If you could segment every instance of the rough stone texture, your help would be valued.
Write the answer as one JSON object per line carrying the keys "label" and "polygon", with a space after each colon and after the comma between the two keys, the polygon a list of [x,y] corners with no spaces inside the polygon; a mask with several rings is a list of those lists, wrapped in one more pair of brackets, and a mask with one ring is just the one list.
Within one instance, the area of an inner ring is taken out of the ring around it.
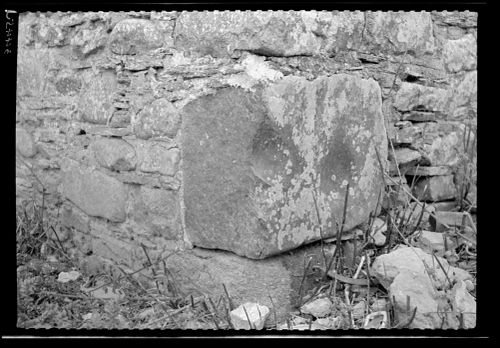
{"label": "rough stone texture", "polygon": [[110,36],[110,40],[109,44],[110,50],[114,53],[122,55],[133,55],[161,47],[163,44],[163,38],[160,32],[151,21],[143,19],[132,18],[123,20],[116,24]]}
{"label": "rough stone texture", "polygon": [[434,50],[435,46],[432,28],[432,23],[430,13],[426,12],[388,12],[378,11],[366,13],[366,30],[364,34],[364,38],[371,52],[396,53],[402,53],[407,52],[413,55],[420,56],[426,53],[430,53]]}
{"label": "rough stone texture", "polygon": [[178,164],[180,157],[180,152],[178,148],[172,147],[169,143],[161,142],[147,142],[138,140],[130,141],[130,143],[134,146],[137,156],[138,169],[142,172],[147,173],[159,173],[165,175],[172,176],[176,173]]}
{"label": "rough stone texture", "polygon": [[439,232],[443,232],[447,230],[446,225],[451,228],[455,228],[455,227],[459,228],[462,226],[462,222],[465,216],[465,226],[471,227],[470,219],[466,217],[464,213],[460,212],[448,211],[438,211],[434,216],[430,218],[430,222],[432,227],[434,231]]}
{"label": "rough stone texture", "polygon": [[477,65],[477,43],[476,39],[473,35],[469,34],[457,40],[450,40],[445,44],[443,49],[444,63],[447,70],[452,73],[467,70],[475,70]]}
{"label": "rough stone texture", "polygon": [[142,186],[136,189],[133,193],[134,200],[128,215],[140,225],[145,225],[147,232],[156,236],[160,236],[167,239],[174,240],[178,238],[181,231],[180,218],[180,205],[178,197],[174,191],[152,188]]}
{"label": "rough stone texture", "polygon": [[443,175],[441,176],[436,176],[430,177],[420,180],[414,185],[413,192],[414,196],[421,201],[429,202],[442,201],[451,199],[455,198],[457,193],[453,179],[453,175]]}
{"label": "rough stone texture", "polygon": [[34,157],[37,152],[37,147],[35,143],[32,135],[25,129],[20,127],[16,127],[16,149],[20,152],[22,156],[27,157]]}
{"label": "rough stone texture", "polygon": [[176,134],[180,125],[180,119],[179,112],[173,104],[164,98],[156,100],[149,105],[148,105],[138,114],[133,123],[134,132],[139,139],[148,139],[154,136],[160,136],[165,135],[169,137],[175,137]]}
{"label": "rough stone texture", "polygon": [[429,87],[414,83],[403,82],[395,96],[394,107],[403,112],[416,110],[421,111],[444,112],[447,100],[448,100],[448,93],[445,89],[434,87]]}
{"label": "rough stone texture", "polygon": [[454,286],[452,290],[452,305],[457,313],[457,317],[461,312],[463,315],[463,319],[464,323],[463,328],[466,329],[476,328],[476,300],[470,294],[467,289],[466,281],[458,281]]}
{"label": "rough stone texture", "polygon": [[262,306],[256,303],[251,303],[247,302],[239,306],[235,309],[230,312],[231,322],[235,330],[243,329],[247,330],[252,329],[260,330],[263,328],[266,321],[270,313],[268,306]]}
{"label": "rough stone texture", "polygon": [[91,147],[95,154],[98,163],[105,168],[115,171],[127,171],[135,169],[136,163],[136,156],[134,148],[124,140],[113,138],[101,138],[92,143]]}
{"label": "rough stone texture", "polygon": [[181,49],[201,55],[210,55],[214,57],[230,56],[236,50],[249,51],[255,53],[272,56],[312,55],[317,52],[321,44],[320,39],[309,30],[307,30],[299,14],[291,12],[284,12],[280,13],[272,11],[258,12],[212,11],[214,12],[184,12],[178,17],[174,35],[175,47]]}
{"label": "rough stone texture", "polygon": [[[407,296],[410,296],[410,309],[417,307],[416,315],[409,328],[441,328],[442,320],[439,311],[450,310],[444,307],[447,303],[443,293],[440,289],[446,289],[447,284],[447,278],[443,271],[433,257],[418,248],[406,247],[401,247],[387,254],[377,257],[371,267],[370,274],[377,278],[382,285],[389,291],[389,295],[395,299],[395,309],[396,319],[400,322],[406,322],[409,318],[407,314]],[[472,277],[469,273],[461,269],[450,266],[445,259],[438,257],[440,263],[447,272],[449,279],[453,282],[464,281]],[[450,322],[445,323],[452,328],[457,328],[456,320],[452,318],[447,318]]]}
{"label": "rough stone texture", "polygon": [[446,251],[456,249],[457,245],[453,240],[443,233],[433,232],[422,230],[418,239],[417,243],[420,248],[430,254],[436,251],[436,255],[443,257]]}
{"label": "rough stone texture", "polygon": [[345,231],[362,222],[374,208],[382,184],[375,149],[379,149],[382,159],[386,158],[386,148],[381,111],[380,91],[375,82],[346,75],[338,75],[308,82],[304,79],[292,77],[271,85],[263,91],[265,108],[260,107],[259,95],[230,88],[211,96],[201,98],[187,105],[184,110],[182,135],[183,153],[184,195],[186,210],[186,226],[189,237],[195,245],[229,250],[253,258],[261,258],[290,249],[320,238],[314,204],[316,200],[326,237],[334,235],[334,220],[341,221],[346,185],[350,182],[349,205],[357,209],[347,209]]}
{"label": "rough stone texture", "polygon": [[411,163],[417,162],[421,159],[421,155],[418,151],[407,148],[399,148],[394,150],[394,152],[390,151],[389,154],[389,158],[395,160],[398,165],[405,165]]}
{"label": "rough stone texture", "polygon": [[79,98],[78,107],[80,113],[83,120],[91,123],[102,124],[106,124],[113,112],[113,94],[116,90],[117,87],[116,76],[113,71],[104,71],[99,74],[87,76],[86,80]]}
{"label": "rough stone texture", "polygon": [[333,304],[328,298],[319,298],[307,303],[300,308],[301,313],[313,315],[316,318],[323,318],[329,315],[331,312]]}
{"label": "rough stone texture", "polygon": [[[215,299],[219,296],[226,297],[222,284],[224,284],[235,306],[248,302],[255,302],[270,308],[272,314],[268,320],[268,324],[274,324],[274,312],[275,310],[278,322],[282,322],[297,303],[298,290],[301,282],[303,269],[304,257],[313,256],[311,266],[320,265],[322,261],[321,250],[318,246],[307,247],[288,253],[274,256],[261,260],[254,260],[233,254],[235,253],[196,248],[190,251],[173,253],[166,261],[167,268],[171,271],[184,294],[192,293],[194,297],[205,295]],[[313,291],[313,275],[308,275],[303,285],[303,294]],[[272,302],[269,298],[270,294]]]}
{"label": "rough stone texture", "polygon": [[62,169],[63,173],[63,195],[90,216],[102,217],[114,222],[120,222],[125,220],[125,208],[127,196],[126,190],[123,184],[117,180],[106,175],[94,169],[83,167],[73,160],[68,160],[63,163]]}

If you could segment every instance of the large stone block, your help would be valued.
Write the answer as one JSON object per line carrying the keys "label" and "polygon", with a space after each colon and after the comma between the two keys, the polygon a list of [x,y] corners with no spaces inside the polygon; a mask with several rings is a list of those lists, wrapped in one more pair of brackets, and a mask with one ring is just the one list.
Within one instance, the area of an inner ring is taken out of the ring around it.
{"label": "large stone block", "polygon": [[345,230],[349,229],[363,222],[375,207],[382,180],[376,153],[378,147],[382,161],[387,157],[387,145],[381,108],[380,88],[375,81],[342,74],[310,81],[296,77],[288,77],[255,93],[233,88],[223,89],[212,95],[202,97],[186,105],[183,111],[182,135],[185,214],[186,232],[193,244],[201,247],[227,250],[252,258],[262,258],[292,249],[320,238],[316,206],[323,226],[323,237],[334,236],[336,223],[341,224],[346,188],[350,182],[350,188]]}
{"label": "large stone block", "polygon": [[198,248],[188,251],[173,253],[166,260],[166,266],[172,274],[176,284],[184,294],[191,294],[195,297],[200,296],[210,297],[215,304],[221,297],[225,303],[226,298],[223,286],[225,286],[235,307],[247,302],[255,302],[268,307],[271,313],[267,320],[266,326],[272,325],[274,321],[274,312],[278,322],[283,322],[289,315],[290,311],[296,310],[299,297],[308,294],[318,285],[317,281],[322,275],[318,272],[308,272],[300,293],[301,282],[304,271],[304,266],[307,258],[311,258],[310,267],[324,265],[321,253],[321,249],[318,245],[297,249],[289,253],[278,255],[262,260],[254,260],[239,256],[229,252],[208,250]]}
{"label": "large stone block", "polygon": [[91,216],[102,217],[114,222],[124,222],[126,214],[125,209],[126,205],[127,193],[126,189],[123,183],[96,170],[95,169],[81,166],[77,161],[67,159],[61,167],[63,174],[63,187],[62,191],[64,196],[71,201],[87,214]]}
{"label": "large stone block", "polygon": [[435,47],[433,32],[433,26],[430,12],[390,12],[378,11],[376,12],[366,12],[366,19],[364,36],[365,42],[371,52],[400,53],[406,52],[411,55],[420,56],[428,53],[432,53]]}
{"label": "large stone block", "polygon": [[257,11],[259,12],[215,11],[211,12],[182,12],[177,20],[174,34],[175,48],[202,55],[210,55],[214,57],[222,57],[229,56],[236,50],[244,50],[265,55],[278,56],[311,55],[318,52],[321,45],[321,39],[308,30],[299,14],[294,12]]}
{"label": "large stone block", "polygon": [[109,46],[111,51],[114,53],[122,55],[133,55],[143,53],[153,49],[161,47],[163,44],[163,39],[161,33],[151,21],[144,19],[131,18],[133,19],[125,19],[116,24],[110,36]]}

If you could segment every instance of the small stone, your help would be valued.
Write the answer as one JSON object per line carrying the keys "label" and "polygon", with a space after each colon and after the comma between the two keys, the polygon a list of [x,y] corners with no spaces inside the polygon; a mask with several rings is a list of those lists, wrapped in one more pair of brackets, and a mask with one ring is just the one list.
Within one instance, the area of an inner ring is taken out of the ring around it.
{"label": "small stone", "polygon": [[469,292],[472,291],[474,291],[475,287],[474,283],[470,280],[465,280],[466,288]]}
{"label": "small stone", "polygon": [[164,98],[156,100],[149,105],[148,105],[141,111],[133,122],[134,132],[139,139],[148,139],[152,137],[165,135],[168,137],[172,138],[176,135],[180,125],[180,116],[179,112],[173,103]]}
{"label": "small stone", "polygon": [[137,160],[134,148],[124,140],[113,138],[103,138],[97,140],[92,143],[91,147],[99,164],[104,167],[113,171],[129,171],[135,169]]}
{"label": "small stone", "polygon": [[247,302],[230,312],[231,321],[233,325],[235,330],[242,329],[254,329],[261,330],[264,326],[266,320],[270,313],[269,308],[265,306],[254,303]]}
{"label": "small stone", "polygon": [[462,313],[463,317],[464,328],[467,329],[474,328],[476,325],[476,301],[473,296],[469,294],[465,281],[458,281],[454,286],[451,293],[452,301],[452,307],[455,312]]}
{"label": "small stone", "polygon": [[336,329],[339,327],[341,320],[341,318],[339,317],[328,317],[326,318],[320,318],[316,319],[313,323],[315,323],[320,326],[322,326],[328,329]]}
{"label": "small stone", "polygon": [[364,317],[365,316],[366,306],[366,302],[363,300],[361,300],[353,306],[352,310],[352,314],[354,319],[360,319]]}
{"label": "small stone", "polygon": [[369,237],[373,238],[373,243],[377,246],[382,246],[384,245],[386,241],[386,237],[383,233],[387,231],[387,225],[385,221],[379,218],[376,218],[373,223],[372,230]]}
{"label": "small stone", "polygon": [[174,176],[177,170],[177,166],[180,158],[180,152],[178,148],[172,147],[162,142],[149,142],[135,141],[133,144],[135,148],[138,160],[138,168],[141,172],[148,173],[158,173],[170,176]]}
{"label": "small stone", "polygon": [[465,221],[464,225],[469,228],[472,227],[470,220],[465,214],[461,212],[443,211],[439,211],[435,213],[435,216],[431,216],[429,221],[434,231],[438,232],[442,232],[447,230],[447,225],[450,229],[455,227],[460,228],[462,225],[462,221],[465,217]]}
{"label": "small stone", "polygon": [[332,306],[332,302],[327,298],[319,298],[307,303],[300,308],[301,312],[305,314],[310,314],[317,318],[322,318],[328,316],[331,312]]}
{"label": "small stone", "polygon": [[423,166],[420,166],[416,167],[412,167],[408,168],[405,172],[405,175],[418,176],[437,176],[448,175],[452,174],[452,170],[450,167],[444,166],[429,167]]}
{"label": "small stone", "polygon": [[431,122],[436,120],[438,113],[433,112],[419,111],[412,111],[408,112],[404,112],[402,116],[402,120],[416,122]]}
{"label": "small stone", "polygon": [[[404,221],[408,221],[409,226],[416,226],[420,218],[420,226],[418,227],[423,227],[428,226],[430,217],[433,212],[434,214],[435,208],[431,205],[425,205],[425,208],[423,214],[422,213],[423,208],[422,205],[416,202],[411,202],[405,211],[404,218],[403,216]],[[420,217],[421,213],[422,214],[421,220]]]}
{"label": "small stone", "polygon": [[435,176],[426,178],[417,182],[414,186],[413,190],[413,194],[418,200],[428,202],[444,201],[445,200],[454,199],[456,195],[456,188],[454,182],[453,175],[445,175],[441,176]]}
{"label": "small stone", "polygon": [[16,127],[16,148],[22,156],[29,158],[34,156],[38,151],[32,135],[25,129],[20,127]]}
{"label": "small stone", "polygon": [[441,202],[437,202],[431,205],[435,208],[435,211],[452,211],[456,209],[457,207],[457,203],[454,201],[445,201]]}
{"label": "small stone", "polygon": [[419,237],[417,242],[417,246],[421,248],[427,252],[431,254],[434,252],[439,256],[443,257],[446,251],[454,249],[457,247],[456,243],[450,238],[443,233],[433,232],[422,230]]}
{"label": "small stone", "polygon": [[379,311],[386,311],[388,302],[386,299],[380,298],[379,299],[375,299],[370,307],[372,311],[376,312]]}
{"label": "small stone", "polygon": [[407,127],[400,129],[396,130],[395,139],[393,143],[396,145],[409,145],[415,142],[416,139],[421,135],[422,131],[420,127],[410,126],[411,127]]}
{"label": "small stone", "polygon": [[409,149],[410,148],[399,148],[394,150],[394,154],[391,150],[389,153],[390,159],[395,160],[397,164],[402,165],[403,165],[416,161],[420,160],[422,156],[421,155],[418,151]]}
{"label": "small stone", "polygon": [[395,97],[394,106],[399,110],[403,112],[408,111],[444,112],[447,100],[448,100],[447,90],[440,88],[424,86],[419,84],[403,82]]}

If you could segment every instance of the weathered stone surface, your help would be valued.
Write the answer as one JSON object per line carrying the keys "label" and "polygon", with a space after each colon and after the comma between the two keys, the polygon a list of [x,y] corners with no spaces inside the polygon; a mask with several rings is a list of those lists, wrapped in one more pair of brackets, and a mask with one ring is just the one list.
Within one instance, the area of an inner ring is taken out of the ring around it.
{"label": "weathered stone surface", "polygon": [[76,162],[68,159],[62,164],[63,180],[63,195],[75,204],[87,214],[91,216],[102,217],[114,222],[121,222],[125,220],[125,209],[127,194],[125,187],[121,182],[102,173],[92,168],[87,168],[83,167]]}
{"label": "weathered stone surface", "polygon": [[429,87],[414,83],[403,82],[395,96],[394,105],[399,111],[419,111],[444,112],[447,100],[448,100],[448,93],[445,89],[434,87]]}
{"label": "weathered stone surface", "polygon": [[121,139],[111,138],[102,138],[95,141],[91,144],[92,151],[94,152],[97,162],[102,166],[113,171],[127,171],[135,169],[137,158],[133,146]]}
{"label": "weathered stone surface", "polygon": [[113,102],[113,93],[115,93],[117,89],[116,75],[111,71],[104,71],[96,75],[86,76],[86,80],[83,86],[78,103],[78,109],[83,120],[91,123],[100,124],[106,124],[114,111]]}
{"label": "weathered stone surface", "polygon": [[424,122],[435,121],[440,113],[431,112],[427,111],[411,111],[409,112],[404,112],[402,116],[402,120],[407,121],[420,122]]}
{"label": "weathered stone surface", "polygon": [[316,318],[323,318],[327,316],[331,313],[333,303],[327,298],[319,298],[307,303],[300,308],[301,313],[313,315]]}
{"label": "weathered stone surface", "polygon": [[[409,328],[441,328],[442,320],[438,312],[449,309],[445,307],[447,303],[443,293],[437,290],[447,288],[449,278],[453,283],[473,278],[470,274],[462,269],[450,266],[446,260],[437,256],[440,263],[447,273],[448,278],[432,255],[426,253],[419,248],[403,246],[388,254],[377,257],[372,265],[370,272],[385,288],[389,290],[389,295],[395,300],[394,307],[397,321],[404,323],[409,319],[407,308],[407,296],[410,296],[410,309],[417,307],[416,315]],[[458,328],[452,318],[448,318],[452,322],[447,322],[448,327]]]}
{"label": "weathered stone surface", "polygon": [[62,77],[58,78],[55,84],[55,87],[58,92],[64,95],[73,95],[79,92],[82,86],[82,84],[79,78],[74,76],[60,76]]}
{"label": "weathered stone surface", "polygon": [[376,218],[373,223],[372,228],[369,235],[370,240],[374,245],[379,246],[383,246],[386,242],[386,236],[385,236],[387,229],[387,225],[385,221],[379,218]]}
{"label": "weathered stone surface", "polygon": [[430,53],[434,50],[435,46],[432,28],[432,22],[430,13],[426,12],[390,12],[379,11],[375,12],[366,12],[366,30],[364,33],[364,39],[371,52],[398,53],[402,53],[407,52],[412,55],[420,56],[426,53]]}
{"label": "weathered stone surface", "polygon": [[[407,209],[406,209],[403,217],[403,221],[407,222],[409,226],[416,226],[420,219],[419,227],[426,228],[429,224],[429,220],[431,215],[435,212],[435,208],[431,205],[425,205],[425,208],[420,204],[416,202],[411,202]],[[424,212],[422,214],[422,209]],[[420,218],[421,215],[423,216]]]}
{"label": "weathered stone surface", "polygon": [[16,127],[16,148],[22,156],[30,158],[34,156],[38,152],[37,147],[34,140],[32,135],[25,129],[21,127]]}
{"label": "weathered stone surface", "polygon": [[[429,163],[426,165],[433,166],[444,166],[453,167],[460,163],[464,153],[464,137],[465,125],[453,122],[440,122],[436,123],[428,123],[422,125],[423,131],[423,138],[416,145]],[[473,140],[473,133],[470,139]]]}
{"label": "weathered stone surface", "polygon": [[133,126],[134,132],[139,139],[148,139],[152,137],[165,135],[172,138],[176,135],[180,125],[180,114],[176,107],[170,102],[164,98],[160,98],[145,107],[137,116],[133,122]]}
{"label": "weathered stone surface", "polygon": [[259,98],[259,93],[253,94],[232,88],[221,90],[217,94],[200,98],[184,107],[182,136],[183,154],[184,194],[186,210],[186,231],[193,244],[209,248],[227,249],[252,258],[263,258],[320,239],[314,200],[316,200],[326,238],[334,234],[335,220],[339,222],[342,216],[346,185],[350,182],[349,205],[357,209],[347,209],[346,231],[362,222],[375,207],[381,184],[381,179],[375,148],[379,149],[382,160],[386,158],[387,147],[381,111],[380,90],[374,80],[364,80],[347,75],[337,75],[308,82],[304,78],[290,77],[271,85],[262,92],[264,100]]}
{"label": "weathered stone surface", "polygon": [[408,145],[413,143],[421,134],[422,130],[418,127],[411,126],[409,127],[405,127],[401,129],[396,130],[395,139],[393,142],[394,145]]}
{"label": "weathered stone surface", "polygon": [[259,305],[258,303],[252,303],[248,302],[239,306],[235,309],[230,312],[231,323],[232,323],[235,330],[243,329],[247,330],[252,329],[261,330],[264,326],[266,320],[270,313],[269,308],[266,306]]}
{"label": "weathered stone surface", "polygon": [[434,216],[431,217],[430,220],[431,225],[434,231],[439,232],[443,232],[447,230],[447,226],[450,228],[459,228],[462,226],[462,222],[465,218],[465,227],[472,227],[470,220],[465,213],[461,212],[447,211],[437,211]]}
{"label": "weathered stone surface", "polygon": [[447,41],[443,48],[443,57],[446,69],[450,72],[453,73],[464,70],[475,70],[477,65],[477,42],[474,36],[469,34],[457,40],[451,40]]}
{"label": "weathered stone surface", "polygon": [[389,154],[389,158],[393,160],[399,165],[405,165],[414,162],[418,162],[421,158],[422,156],[418,151],[407,148],[398,148],[394,150],[394,152],[390,151]]}
{"label": "weathered stone surface", "polygon": [[148,142],[140,140],[135,141],[131,140],[129,141],[134,147],[136,152],[138,165],[137,166],[140,171],[146,173],[159,173],[165,175],[171,176],[175,175],[180,157],[180,153],[179,149],[164,142]]}
{"label": "weathered stone surface", "polygon": [[469,293],[466,285],[467,281],[458,281],[454,286],[451,293],[453,310],[456,310],[457,320],[460,314],[463,314],[463,329],[470,329],[476,327],[476,301],[473,296]]}
{"label": "weathered stone surface", "polygon": [[93,22],[91,21],[82,26],[78,27],[76,34],[71,38],[70,43],[74,51],[78,56],[82,57],[86,57],[92,54],[105,47],[108,42],[108,27],[101,21],[97,21]]}
{"label": "weathered stone surface", "polygon": [[[267,320],[268,324],[274,324],[274,311],[276,314],[278,323],[283,322],[297,303],[302,276],[296,276],[303,273],[304,258],[312,256],[311,266],[322,264],[321,248],[317,246],[306,247],[287,253],[274,256],[261,260],[254,260],[236,255],[230,252],[197,248],[173,254],[166,259],[166,265],[177,281],[183,293],[198,296],[209,296],[213,299],[226,296],[222,284],[225,285],[232,301],[236,305],[248,302],[254,302],[269,307],[272,314]],[[303,283],[302,293],[306,294],[312,292],[314,285],[314,275],[308,275]]]}
{"label": "weathered stone surface", "polygon": [[423,166],[419,166],[417,167],[413,167],[406,169],[405,174],[405,175],[418,176],[435,176],[448,175],[452,174],[452,170],[450,167],[444,166],[431,167]]}
{"label": "weathered stone surface", "polygon": [[173,191],[161,189],[155,189],[142,186],[133,192],[133,203],[128,213],[138,224],[147,226],[148,233],[152,233],[155,236],[161,236],[167,239],[174,240],[180,238],[181,231],[180,216],[180,203],[177,194]]}
{"label": "weathered stone surface", "polygon": [[424,179],[419,180],[414,186],[413,191],[414,196],[421,201],[429,202],[449,200],[455,198],[456,194],[457,194],[455,185],[453,179],[453,175],[444,175],[438,176],[428,177]]}
{"label": "weathered stone surface", "polygon": [[73,228],[84,233],[88,233],[90,231],[89,218],[85,216],[85,215],[69,206],[64,206],[61,212],[61,219],[60,221],[62,226],[69,228]]}
{"label": "weathered stone surface", "polygon": [[146,52],[150,50],[158,48],[163,45],[163,38],[160,32],[151,21],[144,19],[139,19],[133,18],[131,19],[125,19],[116,24],[109,38],[109,48],[114,53],[122,55],[133,55]]}
{"label": "weathered stone surface", "polygon": [[431,255],[434,252],[439,256],[443,257],[446,251],[456,249],[457,245],[454,240],[449,237],[443,233],[434,232],[422,230],[417,241],[417,246]]}
{"label": "weathered stone surface", "polygon": [[279,13],[272,11],[254,12],[215,11],[211,12],[182,12],[176,22],[174,37],[176,48],[204,55],[210,55],[214,57],[222,57],[230,55],[236,50],[243,50],[271,56],[311,55],[319,50],[321,40],[310,31],[306,29],[303,21],[298,13],[286,12]]}
{"label": "weathered stone surface", "polygon": [[476,70],[456,75],[459,75],[454,79],[452,81],[450,89],[450,96],[448,106],[449,111],[448,114],[449,119],[456,120],[465,120],[472,119],[477,117],[477,71]]}

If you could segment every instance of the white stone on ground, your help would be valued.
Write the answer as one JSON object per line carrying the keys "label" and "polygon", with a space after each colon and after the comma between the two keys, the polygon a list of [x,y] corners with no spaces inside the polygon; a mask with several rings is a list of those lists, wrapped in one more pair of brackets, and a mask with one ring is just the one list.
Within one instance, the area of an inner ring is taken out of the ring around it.
{"label": "white stone on ground", "polygon": [[384,234],[387,230],[387,225],[384,220],[377,218],[376,218],[373,223],[372,228],[370,235],[373,239],[373,243],[377,246],[381,246],[385,244],[386,240],[386,236]]}
{"label": "white stone on ground", "polygon": [[332,303],[328,298],[319,298],[303,305],[300,309],[302,313],[306,314],[310,314],[317,318],[322,318],[327,316],[331,313]]}
{"label": "white stone on ground", "polygon": [[261,305],[254,303],[247,302],[241,305],[237,308],[230,312],[230,318],[233,325],[235,329],[254,329],[261,330],[264,326],[266,320],[270,312],[268,306]]}

